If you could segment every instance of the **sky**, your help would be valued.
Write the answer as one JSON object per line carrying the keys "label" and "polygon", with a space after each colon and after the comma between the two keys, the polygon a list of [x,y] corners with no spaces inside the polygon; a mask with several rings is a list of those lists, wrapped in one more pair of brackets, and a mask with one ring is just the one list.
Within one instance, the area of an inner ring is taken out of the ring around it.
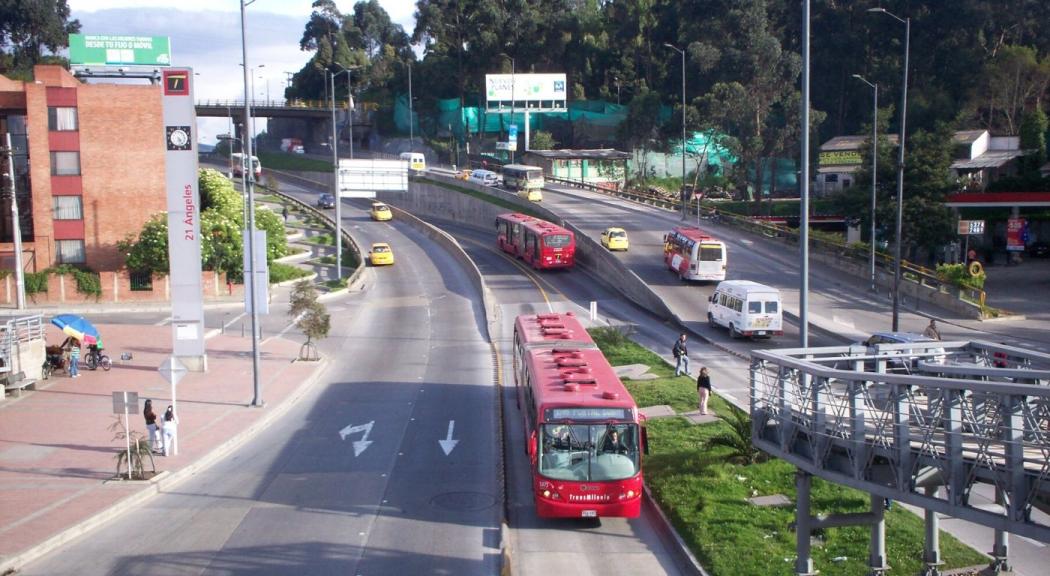
{"label": "sky", "polygon": [[[240,26],[240,0],[67,0],[73,17],[80,21],[82,34],[102,34],[171,37],[172,65],[192,67],[198,75],[194,94],[197,100],[240,100],[244,96]],[[254,70],[254,91],[257,99],[280,99],[289,74],[300,70],[313,54],[299,50],[299,41],[312,10],[312,0],[255,0],[246,9],[248,62]],[[414,0],[378,0],[394,22],[402,25],[408,34],[413,32],[415,5]],[[228,132],[228,121],[214,119],[199,119],[199,141],[214,144],[216,134]],[[335,0],[339,10],[345,14],[352,14],[355,0]],[[265,122],[256,122],[256,131],[265,130]]]}

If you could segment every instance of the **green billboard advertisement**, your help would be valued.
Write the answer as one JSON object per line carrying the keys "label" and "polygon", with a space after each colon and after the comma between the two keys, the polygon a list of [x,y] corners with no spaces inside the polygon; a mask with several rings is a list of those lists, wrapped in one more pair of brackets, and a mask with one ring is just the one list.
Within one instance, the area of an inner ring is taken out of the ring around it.
{"label": "green billboard advertisement", "polygon": [[99,66],[112,65],[171,66],[170,37],[162,36],[132,36],[108,35],[71,34],[69,38],[69,57],[71,65],[84,65]]}

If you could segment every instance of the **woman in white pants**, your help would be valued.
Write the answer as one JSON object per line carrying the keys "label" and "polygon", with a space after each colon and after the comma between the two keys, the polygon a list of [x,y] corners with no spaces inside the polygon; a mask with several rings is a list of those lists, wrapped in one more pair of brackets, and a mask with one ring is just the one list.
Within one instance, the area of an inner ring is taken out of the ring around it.
{"label": "woman in white pants", "polygon": [[174,451],[177,441],[177,429],[178,419],[174,412],[173,406],[169,405],[166,410],[162,418],[163,432],[163,452],[165,456],[171,455]]}

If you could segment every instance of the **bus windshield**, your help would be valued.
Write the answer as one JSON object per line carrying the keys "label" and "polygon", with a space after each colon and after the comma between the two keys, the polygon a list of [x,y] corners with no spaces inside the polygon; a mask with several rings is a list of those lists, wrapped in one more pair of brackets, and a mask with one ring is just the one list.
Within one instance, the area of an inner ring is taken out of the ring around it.
{"label": "bus windshield", "polygon": [[568,246],[570,243],[570,236],[567,234],[548,234],[543,237],[544,243],[545,246],[551,248],[562,248]]}
{"label": "bus windshield", "polygon": [[539,456],[539,473],[548,478],[573,481],[610,481],[631,478],[639,472],[639,452],[638,427],[634,424],[544,424]]}

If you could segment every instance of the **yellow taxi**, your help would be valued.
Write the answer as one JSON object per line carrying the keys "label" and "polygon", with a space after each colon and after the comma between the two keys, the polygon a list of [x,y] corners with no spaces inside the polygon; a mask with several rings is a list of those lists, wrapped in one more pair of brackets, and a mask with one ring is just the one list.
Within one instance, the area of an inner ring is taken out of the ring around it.
{"label": "yellow taxi", "polygon": [[602,245],[611,251],[618,250],[628,251],[629,246],[629,242],[627,234],[623,228],[615,227],[611,227],[604,230],[601,234],[600,240]]}
{"label": "yellow taxi", "polygon": [[543,199],[542,190],[538,188],[530,188],[528,189],[522,189],[518,191],[517,195],[521,198],[525,199],[532,202],[542,202]]}
{"label": "yellow taxi", "polygon": [[394,265],[394,255],[390,246],[386,243],[373,243],[367,255],[372,266],[389,265]]}
{"label": "yellow taxi", "polygon": [[392,219],[392,213],[390,209],[386,204],[379,202],[374,202],[371,206],[370,215],[373,220],[378,221],[387,221]]}

